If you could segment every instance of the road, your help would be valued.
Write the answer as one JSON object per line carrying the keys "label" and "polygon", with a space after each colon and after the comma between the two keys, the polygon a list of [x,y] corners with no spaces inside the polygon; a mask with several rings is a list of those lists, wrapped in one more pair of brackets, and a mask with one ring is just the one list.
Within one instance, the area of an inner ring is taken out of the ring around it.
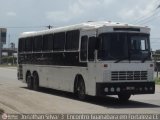
{"label": "road", "polygon": [[41,89],[40,92],[32,91],[27,89],[25,84],[20,81],[17,80],[16,76],[17,72],[15,68],[0,68],[0,108],[5,110],[6,113],[106,113],[120,113],[124,114],[129,113],[160,113],[160,86],[156,86],[156,93],[152,95],[138,95],[132,96],[129,102],[123,104],[119,103],[117,98],[113,96],[112,97],[102,98],[89,97],[85,102],[79,101],[75,99],[73,95],[69,93],[66,93],[49,89]]}

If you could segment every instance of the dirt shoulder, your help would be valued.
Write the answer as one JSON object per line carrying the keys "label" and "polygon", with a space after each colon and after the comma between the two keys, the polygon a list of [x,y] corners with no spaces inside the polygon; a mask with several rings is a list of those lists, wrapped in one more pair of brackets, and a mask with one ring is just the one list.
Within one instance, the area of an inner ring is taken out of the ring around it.
{"label": "dirt shoulder", "polygon": [[160,92],[160,85],[156,85],[156,91],[159,92]]}
{"label": "dirt shoulder", "polygon": [[0,114],[4,113],[4,110],[0,108]]}

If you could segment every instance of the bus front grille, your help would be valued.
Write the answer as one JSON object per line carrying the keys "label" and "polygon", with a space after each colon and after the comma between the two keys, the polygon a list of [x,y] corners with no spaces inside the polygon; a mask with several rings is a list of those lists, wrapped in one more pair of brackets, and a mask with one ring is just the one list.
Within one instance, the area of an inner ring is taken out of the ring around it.
{"label": "bus front grille", "polygon": [[147,80],[147,71],[112,71],[111,74],[111,78],[113,81],[124,80]]}

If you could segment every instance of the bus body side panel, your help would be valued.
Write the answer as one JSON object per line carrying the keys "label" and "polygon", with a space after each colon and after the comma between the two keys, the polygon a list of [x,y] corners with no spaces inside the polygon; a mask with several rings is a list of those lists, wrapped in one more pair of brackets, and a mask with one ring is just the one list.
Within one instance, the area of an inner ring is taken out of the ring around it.
{"label": "bus body side panel", "polygon": [[87,79],[87,75],[86,72],[87,72],[85,67],[68,66],[55,66],[53,67],[47,68],[48,73],[46,77],[47,80],[48,78],[48,86],[49,88],[53,88],[56,89],[70,92],[74,92],[74,81],[77,74],[81,74],[82,75],[84,80]]}
{"label": "bus body side panel", "polygon": [[[23,65],[23,77],[25,78],[27,71],[30,71],[32,74],[35,70],[38,73],[39,77],[39,85],[42,87],[50,88],[65,91],[70,92],[74,92],[74,81],[77,74],[82,75],[83,78],[86,86],[86,94],[90,95],[94,94],[90,92],[90,83],[88,77],[88,69],[85,67],[67,66],[54,66],[36,65],[31,65],[25,64],[27,65]],[[24,78],[23,81],[25,82]],[[94,93],[95,95],[95,92]]]}
{"label": "bus body side panel", "polygon": [[88,81],[89,85],[86,87],[89,87],[89,91],[93,97],[94,96],[96,95],[96,83],[99,82],[103,82],[103,68],[102,64],[99,64],[93,61],[94,62],[89,62],[88,65],[88,72],[89,70],[88,75],[89,76],[88,79],[89,77]]}

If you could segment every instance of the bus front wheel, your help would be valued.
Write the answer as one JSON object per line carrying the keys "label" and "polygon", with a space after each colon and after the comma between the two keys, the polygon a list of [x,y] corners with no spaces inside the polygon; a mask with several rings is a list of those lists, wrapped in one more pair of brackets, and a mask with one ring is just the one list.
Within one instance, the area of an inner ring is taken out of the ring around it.
{"label": "bus front wheel", "polygon": [[120,102],[127,102],[131,96],[131,94],[119,94],[118,97]]}

